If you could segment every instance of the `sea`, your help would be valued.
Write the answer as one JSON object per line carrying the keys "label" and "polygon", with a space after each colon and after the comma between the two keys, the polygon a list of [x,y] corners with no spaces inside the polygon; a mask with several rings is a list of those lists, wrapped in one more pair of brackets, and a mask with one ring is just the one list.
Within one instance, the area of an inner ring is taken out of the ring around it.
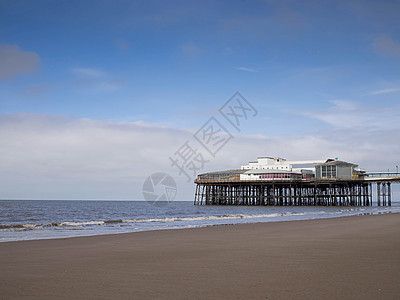
{"label": "sea", "polygon": [[62,238],[158,230],[189,228],[250,223],[314,219],[394,213],[400,213],[400,202],[393,202],[391,207],[337,207],[313,206],[195,206],[192,201],[179,201],[150,203],[145,201],[115,201],[25,200],[0,200],[0,242]]}

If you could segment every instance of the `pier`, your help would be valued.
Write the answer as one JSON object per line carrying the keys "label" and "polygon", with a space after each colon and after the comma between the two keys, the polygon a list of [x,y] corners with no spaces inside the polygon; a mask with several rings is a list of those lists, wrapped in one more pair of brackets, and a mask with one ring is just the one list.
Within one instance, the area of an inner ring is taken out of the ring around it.
{"label": "pier", "polygon": [[300,168],[296,169],[296,164],[277,158],[259,158],[258,162],[251,162],[248,166],[244,166],[240,169],[200,174],[195,181],[196,187],[194,201],[194,205],[247,205],[272,206],[391,206],[392,202],[391,195],[391,184],[400,182],[400,174],[396,172],[389,173],[375,172],[367,173],[356,165],[349,163],[333,160],[328,160],[323,163],[319,161],[302,163]]}
{"label": "pier", "polygon": [[[400,182],[400,177],[383,180],[310,180],[265,181],[248,181],[244,182],[231,180],[221,181],[213,181],[195,180],[196,186],[194,205],[252,205],[305,206],[391,206],[391,184],[394,182]],[[376,198],[373,197],[373,184],[376,184]]]}

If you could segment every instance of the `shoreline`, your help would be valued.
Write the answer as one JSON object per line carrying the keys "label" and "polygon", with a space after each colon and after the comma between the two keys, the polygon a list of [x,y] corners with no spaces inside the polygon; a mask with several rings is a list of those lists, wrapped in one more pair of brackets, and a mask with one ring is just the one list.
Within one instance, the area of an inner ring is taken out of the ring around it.
{"label": "shoreline", "polygon": [[112,297],[125,299],[136,298],[155,298],[172,299],[197,298],[270,299],[283,298],[306,299],[332,299],[345,298],[368,299],[395,299],[400,293],[400,257],[398,253],[400,246],[400,213],[376,215],[352,216],[318,219],[240,224],[208,227],[161,230],[55,239],[21,241],[0,243],[0,262],[2,269],[0,276],[0,298],[9,299],[39,298],[44,299],[96,298],[103,299]]}
{"label": "shoreline", "polygon": [[[300,219],[276,220],[261,221],[253,222],[235,223],[215,224],[193,225],[187,225],[187,227],[175,228],[164,228],[148,229],[133,231],[122,232],[110,233],[101,233],[95,234],[70,236],[52,237],[47,237],[28,239],[23,240],[7,241],[0,241],[0,244],[7,243],[17,242],[32,241],[47,240],[76,238],[80,238],[98,236],[104,236],[135,233],[142,232],[173,230],[191,229],[212,227],[219,226],[228,226],[235,225],[254,224],[271,223],[280,222],[285,222],[302,221],[324,219],[343,218],[375,215],[394,214],[400,214],[400,212],[395,212],[387,211],[389,212],[367,213],[360,213],[353,215],[347,215],[343,216],[337,215],[320,217],[318,218],[304,219]],[[253,217],[245,218],[237,217],[239,218],[226,218],[229,219],[241,219],[239,220],[248,219],[253,219]]]}

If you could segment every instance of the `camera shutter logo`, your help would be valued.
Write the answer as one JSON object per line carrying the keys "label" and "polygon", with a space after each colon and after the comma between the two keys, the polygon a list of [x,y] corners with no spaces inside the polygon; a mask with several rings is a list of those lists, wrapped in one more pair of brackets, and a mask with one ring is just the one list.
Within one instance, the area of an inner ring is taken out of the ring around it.
{"label": "camera shutter logo", "polygon": [[175,180],[169,175],[165,173],[155,173],[148,177],[146,179],[143,185],[142,192],[145,200],[149,203],[153,205],[157,204],[161,204],[160,201],[166,203],[173,201],[176,195],[177,191],[177,186]]}

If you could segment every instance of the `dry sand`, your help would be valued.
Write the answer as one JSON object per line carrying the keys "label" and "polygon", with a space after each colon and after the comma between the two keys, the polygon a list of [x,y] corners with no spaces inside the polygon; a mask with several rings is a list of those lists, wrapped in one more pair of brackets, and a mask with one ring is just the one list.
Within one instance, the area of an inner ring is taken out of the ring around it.
{"label": "dry sand", "polygon": [[0,243],[0,299],[200,299],[400,299],[400,214],[350,217],[327,219],[237,225],[192,229],[158,231],[89,237],[4,243]]}

